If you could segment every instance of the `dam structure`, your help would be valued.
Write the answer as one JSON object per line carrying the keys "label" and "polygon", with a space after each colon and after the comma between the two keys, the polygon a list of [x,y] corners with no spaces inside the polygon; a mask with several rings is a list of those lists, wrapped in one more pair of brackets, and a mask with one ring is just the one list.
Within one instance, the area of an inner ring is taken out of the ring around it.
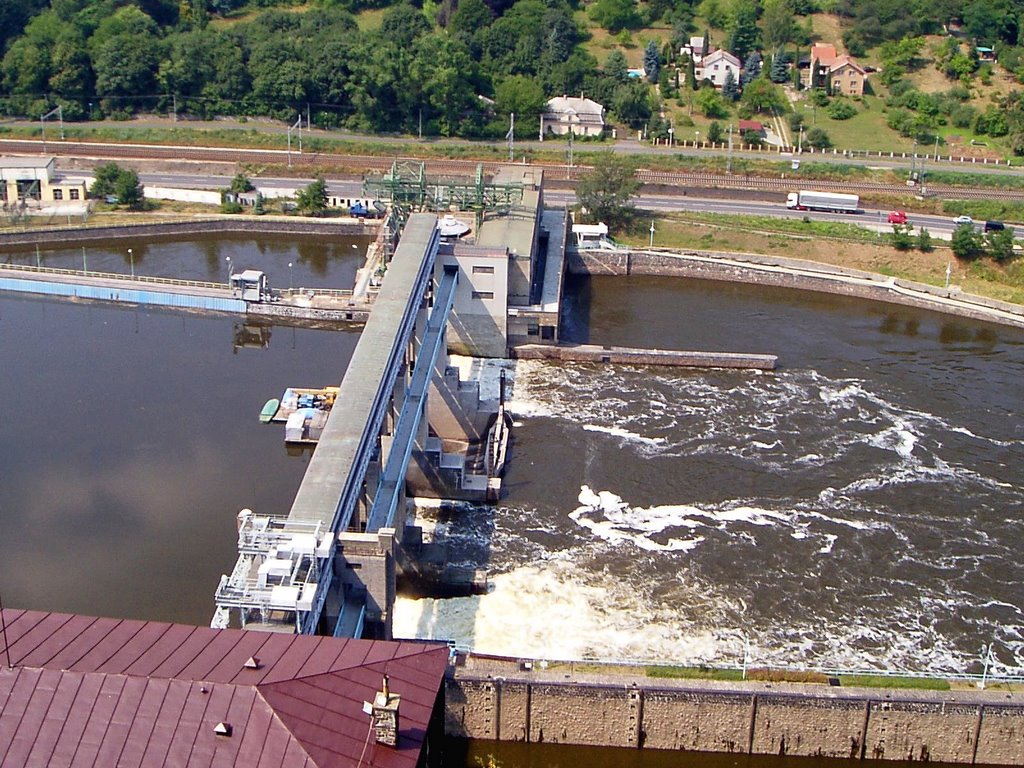
{"label": "dam structure", "polygon": [[[287,516],[261,516],[245,510],[239,515],[239,558],[230,575],[223,576],[216,592],[215,626],[227,626],[233,615],[242,626],[267,630],[354,637],[390,638],[398,572],[445,580],[443,556],[419,557],[424,548],[418,529],[407,530],[407,493],[480,501],[496,499],[500,491],[500,468],[494,463],[509,435],[497,401],[480,401],[478,383],[462,381],[447,359],[450,347],[479,356],[507,358],[510,280],[529,296],[540,210],[537,198],[511,227],[525,230],[522,246],[531,264],[514,271],[509,247],[480,238],[472,245],[442,240],[434,213],[411,213],[379,287],[373,306],[305,475]],[[497,232],[503,241],[510,233],[507,226]]]}
{"label": "dam structure", "polygon": [[442,237],[436,213],[410,213],[382,278],[366,323],[298,492],[287,515],[263,515],[244,510],[239,514],[239,557],[232,572],[223,576],[216,590],[213,625],[350,637],[390,638],[398,575],[468,591],[479,587],[477,573],[461,573],[446,564],[442,544],[423,543],[420,529],[407,524],[407,494],[474,501],[497,500],[509,426],[499,400],[480,400],[479,383],[460,381],[457,369],[449,365],[448,352],[505,359],[516,337],[556,344],[567,214],[543,210],[540,174],[526,169],[512,170],[524,191],[519,201],[500,211],[480,212],[473,244]]}

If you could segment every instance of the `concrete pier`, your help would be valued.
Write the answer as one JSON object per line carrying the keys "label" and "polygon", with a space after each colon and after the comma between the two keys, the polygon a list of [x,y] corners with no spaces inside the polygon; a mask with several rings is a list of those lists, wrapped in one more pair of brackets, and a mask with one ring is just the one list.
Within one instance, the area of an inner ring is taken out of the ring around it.
{"label": "concrete pier", "polygon": [[521,359],[532,359],[621,364],[698,368],[704,369],[715,368],[747,369],[769,371],[775,369],[777,361],[776,355],[735,353],[664,350],[562,343],[556,346],[533,344],[516,346],[511,349],[512,356]]}

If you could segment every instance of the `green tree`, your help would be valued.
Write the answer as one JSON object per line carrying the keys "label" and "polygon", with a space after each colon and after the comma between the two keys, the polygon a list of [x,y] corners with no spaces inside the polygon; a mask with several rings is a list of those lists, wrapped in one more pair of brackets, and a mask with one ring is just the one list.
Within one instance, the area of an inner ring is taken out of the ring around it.
{"label": "green tree", "polygon": [[728,69],[721,90],[721,96],[725,101],[732,102],[736,101],[739,95],[738,88],[732,69]]}
{"label": "green tree", "polygon": [[250,178],[245,173],[238,173],[232,180],[229,186],[229,191],[235,194],[240,194],[254,190],[255,188]]}
{"label": "green tree", "polygon": [[896,250],[903,251],[909,251],[913,246],[913,239],[911,235],[912,228],[910,224],[892,224],[891,244]]}
{"label": "green tree", "polygon": [[917,239],[917,247],[920,252],[927,253],[933,251],[934,247],[932,237],[927,229],[923,227],[921,227],[918,232]]}
{"label": "green tree", "polygon": [[832,148],[833,144],[829,136],[825,130],[819,127],[812,127],[806,134],[803,142],[805,146],[820,150]]}
{"label": "green tree", "polygon": [[448,30],[453,33],[470,37],[475,36],[477,32],[489,26],[493,20],[493,15],[483,0],[460,0],[456,9],[449,18]]}
{"label": "green tree", "polygon": [[973,224],[965,223],[959,225],[954,231],[951,240],[951,247],[953,252],[958,258],[970,260],[979,257],[983,252],[983,241]]}
{"label": "green tree", "polygon": [[763,58],[759,52],[755,50],[750,52],[746,58],[740,78],[740,83],[741,87],[745,87],[760,75],[763,67]]}
{"label": "green tree", "polygon": [[632,127],[637,128],[645,124],[652,114],[652,108],[649,87],[635,79],[617,86],[612,101],[612,110],[618,118]]}
{"label": "green tree", "polygon": [[724,133],[721,124],[716,121],[712,121],[708,127],[707,138],[708,141],[716,144],[724,142]]}
{"label": "green tree", "polygon": [[633,215],[633,207],[629,202],[639,186],[635,173],[635,166],[633,160],[627,156],[606,152],[594,162],[592,169],[579,179],[576,191],[577,199],[589,218],[596,222],[603,222],[613,229],[617,229],[627,224]]}
{"label": "green tree", "polygon": [[761,21],[766,50],[775,50],[792,41],[794,30],[794,12],[790,0],[763,0]]}
{"label": "green tree", "polygon": [[769,73],[769,78],[773,83],[780,84],[786,83],[789,78],[788,63],[788,59],[784,49],[780,47],[775,50],[773,55]]}
{"label": "green tree", "polygon": [[517,123],[528,130],[533,126],[539,126],[539,117],[545,106],[546,102],[545,94],[540,84],[533,78],[522,75],[513,75],[506,78],[499,83],[495,91],[495,111],[502,116],[506,116],[510,113],[515,113]]}
{"label": "green tree", "polygon": [[727,28],[729,35],[728,49],[742,62],[750,52],[758,48],[759,34],[757,23],[757,7],[752,0],[734,0],[731,11],[729,24]]}
{"label": "green tree", "polygon": [[696,96],[696,102],[698,107],[704,116],[713,119],[717,118],[719,119],[727,117],[729,112],[721,96],[713,87],[698,89]]}
{"label": "green tree", "polygon": [[[419,38],[415,47],[415,57],[410,68],[410,74],[414,81],[420,83],[431,112],[435,117],[439,132],[445,137],[458,134],[471,113],[475,111],[477,101],[473,85],[476,69],[464,44],[442,33],[433,33]],[[539,110],[530,119],[535,120]]]}
{"label": "green tree", "polygon": [[89,190],[89,195],[94,198],[102,198],[115,195],[115,186],[122,170],[116,163],[111,162],[100,165],[94,168],[93,176],[94,180]]}
{"label": "green tree", "polygon": [[710,26],[719,29],[726,28],[729,18],[726,8],[721,0],[701,0],[698,9],[698,15],[704,18]]}
{"label": "green tree", "polygon": [[384,14],[381,25],[381,33],[386,39],[404,47],[410,46],[417,38],[430,32],[431,28],[430,22],[420,10],[409,4],[404,3],[390,7]]}
{"label": "green tree", "polygon": [[119,175],[114,188],[118,203],[134,211],[142,210],[145,206],[143,187],[136,172],[126,168]]}
{"label": "green tree", "polygon": [[615,33],[625,29],[637,29],[641,23],[641,19],[637,11],[635,0],[597,0],[590,7],[588,12],[591,19],[600,26],[610,32]]}
{"label": "green tree", "polygon": [[605,75],[619,82],[624,82],[628,76],[628,64],[625,56],[620,49],[614,48],[609,54],[605,62],[603,69]]}
{"label": "green tree", "polygon": [[643,65],[648,81],[652,83],[658,82],[658,78],[661,67],[661,61],[656,40],[650,40],[645,48],[643,58]]}
{"label": "green tree", "polygon": [[989,254],[995,260],[1001,262],[1008,261],[1015,256],[1014,247],[1014,233],[1012,228],[1004,228],[1006,229],[988,232],[985,237],[986,244]]}
{"label": "green tree", "polygon": [[296,198],[296,207],[301,214],[312,216],[321,216],[326,212],[327,204],[327,197],[326,182],[323,176],[318,174],[313,182],[306,187],[298,191]]}
{"label": "green tree", "polygon": [[781,89],[766,77],[762,76],[749,83],[743,92],[741,102],[753,112],[768,112],[773,111],[786,112],[786,99]]}

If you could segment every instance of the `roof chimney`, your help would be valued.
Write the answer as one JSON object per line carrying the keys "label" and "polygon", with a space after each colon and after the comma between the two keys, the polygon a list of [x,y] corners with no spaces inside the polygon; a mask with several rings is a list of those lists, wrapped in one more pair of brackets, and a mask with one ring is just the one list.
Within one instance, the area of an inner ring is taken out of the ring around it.
{"label": "roof chimney", "polygon": [[377,742],[393,747],[397,745],[399,722],[399,708],[401,697],[390,692],[388,675],[384,675],[383,679],[382,690],[376,693],[371,709],[372,722]]}

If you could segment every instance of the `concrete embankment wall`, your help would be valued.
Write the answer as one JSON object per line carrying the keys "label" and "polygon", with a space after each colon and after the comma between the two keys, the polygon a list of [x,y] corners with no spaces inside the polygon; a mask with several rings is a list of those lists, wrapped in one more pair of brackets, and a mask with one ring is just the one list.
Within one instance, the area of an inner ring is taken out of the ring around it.
{"label": "concrete embankment wall", "polygon": [[749,754],[909,760],[977,764],[1008,765],[1024,763],[1024,698],[1006,693],[894,691],[760,683],[728,683],[607,679],[590,681],[546,679],[457,673],[446,684],[446,727],[448,734],[465,738]]}
{"label": "concrete embankment wall", "polygon": [[963,293],[956,287],[944,288],[876,274],[795,259],[726,252],[692,251],[679,252],[661,251],[633,251],[621,249],[615,251],[585,250],[568,254],[567,268],[574,273],[597,275],[660,275],[740,282],[816,291],[920,308],[974,319],[1024,327],[1024,307]]}
{"label": "concrete embankment wall", "polygon": [[28,246],[61,243],[83,243],[102,240],[171,237],[215,233],[246,234],[284,234],[334,236],[369,235],[375,234],[379,224],[350,219],[324,221],[305,218],[265,216],[227,216],[163,222],[144,222],[110,226],[53,227],[0,232],[0,248],[7,246]]}
{"label": "concrete embankment wall", "polygon": [[778,362],[775,355],[666,350],[571,344],[548,345],[536,344],[526,344],[510,348],[511,357],[522,359],[530,359],[662,366],[700,368],[730,368],[764,370],[773,370]]}

